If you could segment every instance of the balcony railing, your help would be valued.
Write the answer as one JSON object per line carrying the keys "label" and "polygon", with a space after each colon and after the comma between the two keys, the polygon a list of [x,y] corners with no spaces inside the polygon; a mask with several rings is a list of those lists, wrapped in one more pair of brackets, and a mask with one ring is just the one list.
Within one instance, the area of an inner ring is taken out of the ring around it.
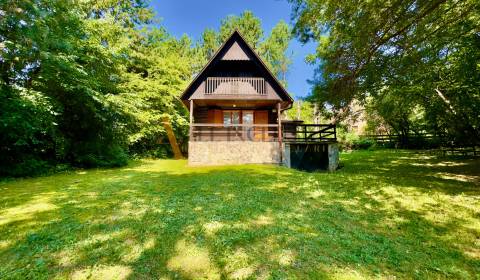
{"label": "balcony railing", "polygon": [[[191,133],[190,137],[191,141],[256,141],[269,142],[278,141],[278,124],[235,124],[231,125],[217,124],[191,124]],[[290,143],[315,143],[336,142],[336,126],[333,124],[302,124],[290,125],[284,124],[282,127],[282,141]]]}
{"label": "balcony railing", "polygon": [[215,95],[267,95],[267,86],[266,82],[264,78],[252,77],[209,77],[206,79],[205,90],[205,94],[210,95],[210,94]]}
{"label": "balcony railing", "polygon": [[283,124],[283,142],[305,143],[332,142],[337,142],[336,135],[336,125],[332,124],[287,124]]}
{"label": "balcony railing", "polygon": [[243,124],[228,125],[220,124],[192,124],[191,129],[191,140],[196,141],[254,141],[267,142],[278,141],[278,125],[274,124],[262,124],[264,125],[257,124],[253,125]]}

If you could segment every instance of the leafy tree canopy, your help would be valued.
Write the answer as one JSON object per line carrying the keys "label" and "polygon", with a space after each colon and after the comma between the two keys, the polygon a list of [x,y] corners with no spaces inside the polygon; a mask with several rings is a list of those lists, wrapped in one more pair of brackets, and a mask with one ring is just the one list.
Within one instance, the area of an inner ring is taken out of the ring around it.
{"label": "leafy tree canopy", "polygon": [[191,41],[187,38],[177,40],[169,36],[163,29],[141,27],[151,23],[153,14],[144,0],[103,1],[33,1],[19,0],[0,3],[0,97],[2,101],[0,105],[0,174],[14,176],[42,172],[52,166],[64,163],[79,166],[113,166],[125,164],[128,149],[142,152],[151,148],[151,142],[162,142],[162,118],[168,117],[181,134],[184,110],[175,99],[183,84],[191,77]]}
{"label": "leafy tree canopy", "polygon": [[313,98],[317,101],[330,104],[335,111],[346,107],[354,100],[367,101],[367,97],[372,97],[373,106],[378,106],[377,111],[387,119],[393,117],[389,113],[403,115],[380,107],[397,105],[396,110],[409,110],[414,107],[424,111],[424,119],[427,130],[450,135],[462,141],[478,141],[480,121],[480,36],[478,31],[480,27],[480,3],[475,0],[456,1],[452,0],[418,1],[348,1],[290,0],[294,7],[293,17],[295,21],[294,32],[302,41],[314,40],[319,43],[316,52],[309,60],[319,66],[314,82]]}

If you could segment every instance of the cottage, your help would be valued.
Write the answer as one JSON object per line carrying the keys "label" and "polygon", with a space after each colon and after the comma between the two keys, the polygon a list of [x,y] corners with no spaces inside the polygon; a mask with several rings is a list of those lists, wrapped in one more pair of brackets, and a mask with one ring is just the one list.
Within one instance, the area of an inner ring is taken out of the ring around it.
{"label": "cottage", "polygon": [[239,32],[235,31],[220,48],[182,94],[181,99],[190,111],[190,133],[188,161],[190,165],[234,164],[257,163],[283,164],[304,169],[335,169],[338,162],[338,154],[334,125],[308,125],[301,122],[282,121],[282,111],[290,109],[293,99],[260,58],[244,39]]}

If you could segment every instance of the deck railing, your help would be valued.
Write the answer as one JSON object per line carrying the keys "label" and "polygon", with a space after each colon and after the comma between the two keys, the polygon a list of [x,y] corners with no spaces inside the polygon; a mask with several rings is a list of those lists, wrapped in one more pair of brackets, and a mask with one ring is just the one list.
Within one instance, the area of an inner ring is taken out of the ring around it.
{"label": "deck railing", "polygon": [[332,124],[296,124],[294,125],[285,123],[283,126],[283,142],[307,143],[314,142],[312,143],[325,142],[336,142],[336,125]]}
{"label": "deck railing", "polygon": [[241,124],[226,125],[222,124],[192,124],[191,129],[191,140],[196,141],[252,141],[269,142],[278,141],[278,125],[274,124],[266,124],[262,125],[258,124],[253,125]]}
{"label": "deck railing", "polygon": [[266,82],[264,78],[252,77],[207,77],[205,85],[205,94],[226,95],[248,94],[253,95],[267,95],[267,87]]}
{"label": "deck railing", "polygon": [[[190,139],[193,141],[256,141],[269,142],[278,141],[278,124],[234,124],[230,125],[218,124],[198,124],[192,124]],[[284,124],[282,127],[282,141],[292,143],[307,143],[336,142],[336,126],[332,124],[299,124],[293,125]]]}

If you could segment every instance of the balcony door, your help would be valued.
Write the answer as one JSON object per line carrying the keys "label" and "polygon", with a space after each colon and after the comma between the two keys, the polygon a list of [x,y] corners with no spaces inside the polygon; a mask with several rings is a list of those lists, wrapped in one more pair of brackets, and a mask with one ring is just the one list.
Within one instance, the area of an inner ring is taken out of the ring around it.
{"label": "balcony door", "polygon": [[[256,127],[255,130],[255,139],[259,141],[269,141],[270,137],[268,131],[269,133],[269,128],[267,127]],[[255,118],[254,123],[258,125],[266,125],[269,123],[268,120],[268,111],[264,110],[260,111],[255,111]]]}
{"label": "balcony door", "polygon": [[254,117],[254,113],[253,109],[252,111],[243,110],[242,113],[242,117],[243,131],[244,138],[247,140],[253,140],[253,135],[254,137],[253,131]]}
{"label": "balcony door", "polygon": [[227,140],[231,141],[232,140],[240,140],[242,136],[242,132],[241,128],[236,125],[240,125],[241,117],[241,111],[237,110],[223,110],[223,123],[227,130],[226,134]]}
{"label": "balcony door", "polygon": [[240,124],[240,111],[238,110],[224,110],[223,113],[223,123],[225,126],[230,125],[236,125]]}

